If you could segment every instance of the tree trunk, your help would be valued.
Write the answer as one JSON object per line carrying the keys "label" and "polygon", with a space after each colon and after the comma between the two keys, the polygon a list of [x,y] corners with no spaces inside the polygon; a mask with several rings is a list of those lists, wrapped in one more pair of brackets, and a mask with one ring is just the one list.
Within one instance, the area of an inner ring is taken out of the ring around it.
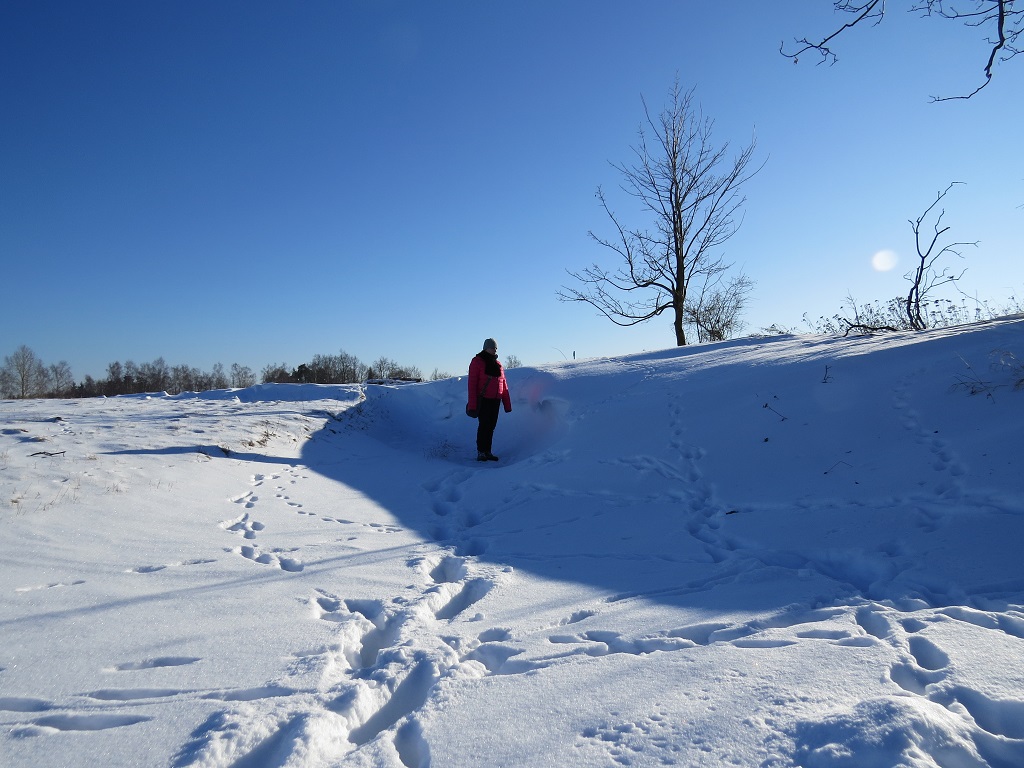
{"label": "tree trunk", "polygon": [[686,345],[685,331],[684,326],[684,310],[682,300],[677,299],[674,308],[673,326],[675,334],[677,346],[681,347]]}

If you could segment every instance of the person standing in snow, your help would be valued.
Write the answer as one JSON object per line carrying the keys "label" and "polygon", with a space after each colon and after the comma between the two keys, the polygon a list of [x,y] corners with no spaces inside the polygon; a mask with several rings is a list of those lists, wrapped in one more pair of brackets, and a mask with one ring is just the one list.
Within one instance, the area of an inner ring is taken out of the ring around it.
{"label": "person standing in snow", "polygon": [[477,441],[478,461],[497,461],[498,457],[492,453],[492,441],[499,414],[499,408],[502,404],[506,413],[512,412],[511,399],[503,368],[497,357],[497,342],[489,337],[484,343],[482,351],[473,358],[469,366],[467,414],[478,418]]}

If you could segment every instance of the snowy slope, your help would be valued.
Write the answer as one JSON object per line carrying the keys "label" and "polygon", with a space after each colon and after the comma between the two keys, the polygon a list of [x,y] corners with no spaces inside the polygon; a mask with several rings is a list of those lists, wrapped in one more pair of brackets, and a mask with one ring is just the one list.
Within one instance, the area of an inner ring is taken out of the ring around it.
{"label": "snowy slope", "polygon": [[169,397],[0,402],[0,766],[351,766],[1024,766],[1024,490],[1019,449],[1024,400],[1010,354],[1024,360],[1024,320],[1013,319],[960,328],[858,339],[783,336],[509,371],[514,413],[501,415],[495,441],[500,463],[477,464],[462,379],[399,387],[274,386]]}

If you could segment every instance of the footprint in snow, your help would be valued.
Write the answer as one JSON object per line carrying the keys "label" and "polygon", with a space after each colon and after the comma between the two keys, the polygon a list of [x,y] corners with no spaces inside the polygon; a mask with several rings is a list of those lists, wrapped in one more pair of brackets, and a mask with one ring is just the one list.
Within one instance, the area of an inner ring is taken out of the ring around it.
{"label": "footprint in snow", "polygon": [[483,578],[475,578],[464,583],[459,591],[455,594],[439,609],[435,613],[435,617],[440,620],[453,620],[463,613],[486,596],[494,585],[490,580]]}
{"label": "footprint in snow", "polygon": [[135,671],[169,667],[186,666],[202,660],[198,657],[184,656],[164,656],[136,662],[125,662],[110,668],[106,671],[116,672],[127,671]]}
{"label": "footprint in snow", "polygon": [[238,497],[231,499],[234,503],[243,505],[247,509],[252,509],[259,500],[259,497],[250,491]]}
{"label": "footprint in snow", "polygon": [[268,552],[261,552],[258,546],[244,546],[235,550],[244,557],[254,562],[266,565],[273,565],[286,572],[301,572],[304,568],[304,564],[296,558],[284,556],[280,553],[289,553],[297,550],[274,549]]}
{"label": "footprint in snow", "polygon": [[28,697],[0,697],[0,711],[17,712],[27,713],[48,711],[54,708],[54,705],[49,702],[40,699]]}
{"label": "footprint in snow", "polygon": [[245,513],[240,517],[233,520],[225,521],[220,524],[222,528],[230,532],[237,533],[241,533],[245,539],[250,540],[255,539],[257,532],[264,530],[265,526],[263,523],[251,519],[249,513]]}
{"label": "footprint in snow", "polygon": [[12,729],[11,734],[17,736],[29,736],[54,732],[79,731],[99,731],[128,726],[152,720],[153,718],[144,716],[112,714],[94,714],[80,715],[62,714],[42,717],[27,725],[22,725]]}
{"label": "footprint in snow", "polygon": [[155,565],[141,566],[126,570],[127,573],[145,574],[158,572],[170,568],[207,564],[217,562],[212,559],[195,559],[193,560],[181,561],[173,563]]}
{"label": "footprint in snow", "polygon": [[69,582],[57,582],[40,585],[27,586],[15,588],[14,592],[27,592],[46,589],[62,588],[64,587],[81,585],[86,582],[83,580],[76,580]]}

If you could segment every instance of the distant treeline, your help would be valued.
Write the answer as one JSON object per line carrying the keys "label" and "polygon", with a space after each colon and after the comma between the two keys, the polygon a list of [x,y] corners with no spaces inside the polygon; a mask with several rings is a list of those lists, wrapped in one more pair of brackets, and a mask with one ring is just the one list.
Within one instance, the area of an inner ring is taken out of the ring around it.
{"label": "distant treeline", "polygon": [[[87,374],[81,382],[76,382],[68,363],[64,361],[51,365],[44,364],[29,347],[23,345],[5,359],[0,374],[0,398],[74,398],[162,392],[177,394],[183,392],[246,387],[261,383],[293,383],[348,384],[380,379],[423,380],[423,376],[416,366],[403,366],[387,357],[381,357],[369,366],[363,365],[358,358],[343,351],[336,355],[315,355],[311,361],[292,368],[285,364],[272,364],[264,367],[259,378],[249,367],[234,363],[227,369],[219,362],[208,373],[187,365],[168,365],[162,357],[150,362],[137,364],[132,361],[109,363],[106,378],[97,380]],[[435,369],[429,379],[434,380],[449,378],[450,374]],[[514,357],[509,360],[518,365]]]}

